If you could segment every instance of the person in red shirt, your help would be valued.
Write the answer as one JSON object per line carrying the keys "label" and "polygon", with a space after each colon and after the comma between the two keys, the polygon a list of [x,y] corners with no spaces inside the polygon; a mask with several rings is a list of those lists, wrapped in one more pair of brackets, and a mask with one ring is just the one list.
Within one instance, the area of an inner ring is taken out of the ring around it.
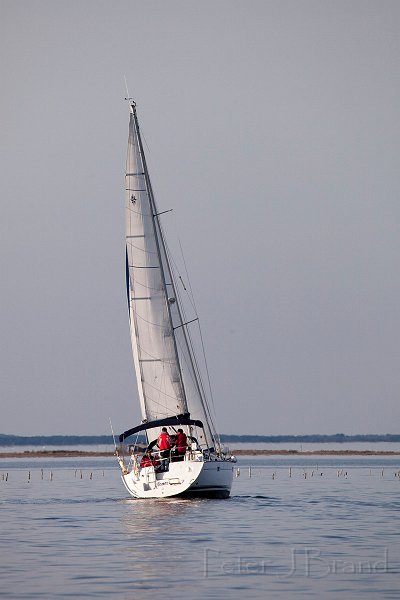
{"label": "person in red shirt", "polygon": [[142,458],[140,464],[140,468],[148,467],[153,465],[155,469],[160,466],[160,462],[156,457],[152,456],[150,451],[147,451]]}
{"label": "person in red shirt", "polygon": [[182,429],[178,429],[177,436],[176,434],[175,441],[175,452],[176,460],[180,461],[184,459],[183,458],[187,450],[187,437],[185,433],[184,433]]}
{"label": "person in red shirt", "polygon": [[149,466],[153,466],[153,463],[152,458],[150,452],[146,452],[142,458],[140,464],[140,468],[149,467]]}
{"label": "person in red shirt", "polygon": [[172,447],[172,441],[168,433],[166,428],[164,427],[162,431],[157,440],[157,444],[160,450],[160,456],[162,460],[162,466],[161,470],[168,471],[168,460],[170,456],[170,452]]}

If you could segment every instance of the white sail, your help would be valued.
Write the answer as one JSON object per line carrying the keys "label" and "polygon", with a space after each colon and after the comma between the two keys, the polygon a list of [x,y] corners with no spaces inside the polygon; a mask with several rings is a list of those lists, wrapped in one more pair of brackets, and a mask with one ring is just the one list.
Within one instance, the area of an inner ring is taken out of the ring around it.
{"label": "white sail", "polygon": [[[190,412],[191,418],[203,421],[204,429],[199,428],[195,434],[200,444],[211,448],[216,446],[216,437],[195,357],[191,347],[189,324],[184,323],[177,292],[165,245],[143,150],[135,107],[132,103],[131,109],[126,170],[126,238],[127,286],[132,345],[143,420],[151,421]],[[153,437],[159,432],[154,429]],[[189,428],[187,433],[194,434]]]}

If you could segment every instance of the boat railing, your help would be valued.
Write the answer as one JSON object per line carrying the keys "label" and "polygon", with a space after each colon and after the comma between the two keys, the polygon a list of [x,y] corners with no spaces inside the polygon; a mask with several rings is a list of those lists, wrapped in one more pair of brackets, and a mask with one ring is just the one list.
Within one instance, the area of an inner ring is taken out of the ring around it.
{"label": "boat railing", "polygon": [[[186,461],[203,461],[203,452],[200,450],[192,450],[189,447],[185,453],[177,453],[172,448],[169,452],[167,456],[164,455],[165,451],[156,450],[149,453],[150,460],[156,468],[166,464],[166,463],[173,462],[171,463]],[[133,467],[139,467],[142,459],[146,453],[142,451],[138,452],[133,452],[130,457],[130,462]]]}
{"label": "boat railing", "polygon": [[[216,452],[207,448],[188,446],[188,447],[185,453],[178,453],[173,448],[169,451],[167,456],[164,455],[165,451],[155,450],[151,451],[149,455],[154,466],[157,471],[166,471],[168,468],[167,464],[184,461],[206,461],[204,462],[223,460],[229,460],[231,457],[226,456],[222,453]],[[140,468],[140,464],[143,457],[146,453],[144,448],[130,447],[131,453],[130,451],[129,463],[126,470],[129,471],[134,470],[137,474]]]}

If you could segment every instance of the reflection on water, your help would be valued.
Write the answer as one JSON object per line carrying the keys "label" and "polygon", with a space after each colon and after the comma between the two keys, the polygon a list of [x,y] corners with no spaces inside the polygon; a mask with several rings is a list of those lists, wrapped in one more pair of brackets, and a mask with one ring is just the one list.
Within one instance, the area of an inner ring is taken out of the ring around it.
{"label": "reflection on water", "polygon": [[[138,535],[138,523],[140,523],[140,530],[141,534],[145,533],[155,535],[159,534],[171,527],[171,523],[184,523],[187,512],[192,512],[197,509],[198,505],[206,500],[181,499],[177,498],[153,499],[129,499],[123,501],[127,511],[123,515],[122,521],[127,533],[134,538]],[[171,534],[174,534],[172,529]]]}
{"label": "reflection on water", "polygon": [[199,562],[201,567],[202,556],[198,557],[192,552],[188,552],[188,545],[211,542],[211,538],[199,531],[196,526],[208,504],[222,502],[217,500],[168,498],[170,499],[128,499],[124,501],[125,510],[122,516],[122,524],[127,535],[126,540],[126,555],[129,559],[129,566],[132,573],[140,573],[140,578],[146,582],[152,581],[153,586],[155,581],[168,580],[177,577],[183,585],[185,579],[184,572],[188,580],[195,567],[194,563]]}

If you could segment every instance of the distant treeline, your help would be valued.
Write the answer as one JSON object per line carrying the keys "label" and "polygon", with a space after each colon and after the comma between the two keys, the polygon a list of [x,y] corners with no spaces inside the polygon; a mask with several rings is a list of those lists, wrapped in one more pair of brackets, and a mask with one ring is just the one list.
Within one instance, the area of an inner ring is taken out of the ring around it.
{"label": "distant treeline", "polygon": [[221,435],[221,441],[229,443],[307,443],[337,443],[360,442],[400,442],[400,434],[365,434],[349,435],[339,433],[328,435],[321,434],[299,435],[279,435],[271,436],[249,435]]}
{"label": "distant treeline", "polygon": [[48,436],[21,436],[0,434],[0,446],[59,446],[92,445],[106,445],[113,444],[113,439],[111,435],[93,436],[58,435]]}
{"label": "distant treeline", "polygon": [[[271,443],[275,444],[288,443],[334,443],[367,442],[371,443],[380,442],[400,442],[400,434],[372,434],[346,435],[338,432],[338,434],[328,435],[315,434],[307,435],[277,435],[273,436],[249,435],[235,435],[221,434],[221,442],[230,444],[237,443]],[[23,436],[0,434],[0,446],[46,446],[109,445],[113,444],[113,439],[111,435],[89,436],[56,435],[52,436]],[[137,442],[145,442],[144,438],[139,437]]]}

